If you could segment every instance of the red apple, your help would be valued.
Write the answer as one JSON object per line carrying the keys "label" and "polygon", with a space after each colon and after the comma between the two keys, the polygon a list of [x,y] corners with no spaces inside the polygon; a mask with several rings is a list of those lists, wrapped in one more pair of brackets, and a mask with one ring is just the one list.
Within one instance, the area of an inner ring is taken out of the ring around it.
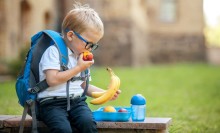
{"label": "red apple", "polygon": [[121,108],[117,111],[120,112],[128,112],[125,108]]}
{"label": "red apple", "polygon": [[93,54],[92,53],[87,51],[88,52],[83,52],[83,60],[86,61],[92,61],[93,59]]}

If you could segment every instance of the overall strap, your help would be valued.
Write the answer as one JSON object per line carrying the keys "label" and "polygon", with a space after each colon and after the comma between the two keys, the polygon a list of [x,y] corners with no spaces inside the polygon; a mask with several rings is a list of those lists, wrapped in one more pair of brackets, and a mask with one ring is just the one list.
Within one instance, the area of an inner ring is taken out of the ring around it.
{"label": "overall strap", "polygon": [[66,84],[66,88],[67,96],[67,111],[71,110],[70,109],[70,101],[69,92],[69,88],[70,80],[68,80]]}
{"label": "overall strap", "polygon": [[84,91],[82,95],[83,96],[85,96],[88,90],[89,82],[89,70],[87,68],[85,71],[86,81],[86,85],[84,89]]}
{"label": "overall strap", "polygon": [[[86,85],[84,89],[84,91],[82,95],[82,97],[85,96],[88,90],[89,82],[89,71],[87,68],[84,72],[85,74],[85,78],[82,78],[87,80],[84,81],[86,81]],[[70,100],[69,93],[67,93],[67,111],[71,110],[70,109]],[[66,91],[69,92],[69,84],[72,79],[70,80],[68,80],[67,83]],[[76,79],[73,81],[78,80],[82,80],[82,79],[81,77],[80,79]]]}
{"label": "overall strap", "polygon": [[36,106],[36,101],[33,101],[30,105],[31,112],[32,118],[32,133],[38,133],[37,127],[37,123],[36,112],[35,108]]}
{"label": "overall strap", "polygon": [[32,133],[38,133],[37,126],[37,120],[36,116],[35,107],[36,101],[33,101],[33,100],[29,103],[25,103],[23,112],[21,121],[20,122],[19,129],[19,133],[23,133],[24,129],[24,125],[26,117],[28,113],[29,108],[31,110],[32,122]]}
{"label": "overall strap", "polygon": [[20,120],[19,128],[20,126],[19,131],[19,133],[23,133],[24,128],[24,124],[28,110],[28,106],[27,103],[25,103],[23,112],[21,122]]}

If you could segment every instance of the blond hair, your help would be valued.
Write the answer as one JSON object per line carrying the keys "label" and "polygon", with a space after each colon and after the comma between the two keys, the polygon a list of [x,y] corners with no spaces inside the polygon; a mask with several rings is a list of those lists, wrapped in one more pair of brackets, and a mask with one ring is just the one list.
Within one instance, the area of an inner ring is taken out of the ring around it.
{"label": "blond hair", "polygon": [[62,33],[65,35],[64,33],[67,31],[72,30],[77,31],[75,32],[81,33],[85,31],[90,28],[91,30],[91,28],[95,29],[103,35],[104,31],[104,28],[103,23],[98,14],[95,10],[89,7],[89,5],[81,5],[81,4],[76,2],[74,5],[74,8],[70,11],[69,11],[63,21],[62,26]]}

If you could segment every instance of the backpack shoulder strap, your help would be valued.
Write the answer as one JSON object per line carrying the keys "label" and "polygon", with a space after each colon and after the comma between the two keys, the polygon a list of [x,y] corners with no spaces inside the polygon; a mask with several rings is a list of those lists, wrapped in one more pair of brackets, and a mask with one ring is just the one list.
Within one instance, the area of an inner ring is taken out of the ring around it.
{"label": "backpack shoulder strap", "polygon": [[53,41],[59,52],[60,58],[61,68],[63,71],[67,69],[68,59],[68,50],[66,45],[63,39],[59,33],[51,30],[44,30],[43,32],[49,36]]}

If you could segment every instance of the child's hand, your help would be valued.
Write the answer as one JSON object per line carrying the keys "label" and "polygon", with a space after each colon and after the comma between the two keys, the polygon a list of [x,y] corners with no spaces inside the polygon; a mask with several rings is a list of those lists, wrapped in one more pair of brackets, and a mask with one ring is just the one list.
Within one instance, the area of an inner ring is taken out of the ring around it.
{"label": "child's hand", "polygon": [[83,71],[90,67],[90,66],[94,64],[94,60],[93,59],[90,61],[84,61],[83,58],[83,53],[81,53],[78,59],[77,66],[79,66],[81,69]]}
{"label": "child's hand", "polygon": [[117,90],[112,99],[110,100],[116,100],[121,92],[121,90]]}

